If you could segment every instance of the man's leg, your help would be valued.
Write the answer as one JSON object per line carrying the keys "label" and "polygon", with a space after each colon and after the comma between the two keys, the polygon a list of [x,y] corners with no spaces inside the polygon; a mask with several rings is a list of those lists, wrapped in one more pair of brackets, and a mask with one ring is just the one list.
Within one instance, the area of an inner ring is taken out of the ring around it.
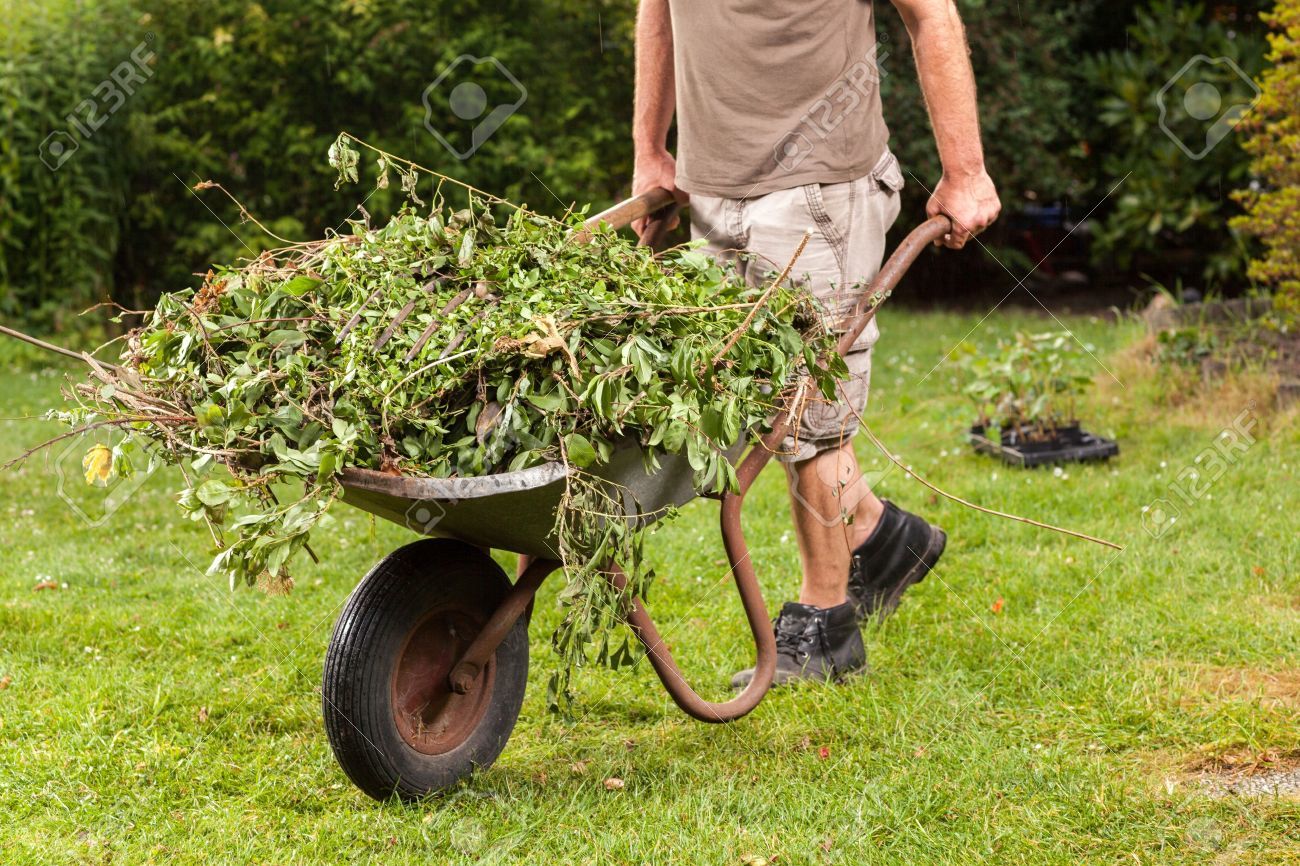
{"label": "man's leg", "polygon": [[[803,579],[799,602],[821,608],[833,607],[846,601],[852,553],[869,537],[878,524],[885,506],[863,480],[851,443],[844,443],[841,447],[821,452],[809,460],[786,465],[796,536],[801,556]],[[827,515],[834,515],[839,519],[829,520]]]}
{"label": "man's leg", "polygon": [[[868,325],[846,360],[851,377],[839,384],[839,400],[829,401],[819,393],[806,393],[795,411],[794,427],[780,447],[778,459],[785,464],[803,569],[800,601],[783,604],[774,624],[778,653],[776,685],[796,680],[837,680],[864,669],[867,664],[856,605],[848,597],[849,576],[857,537],[870,533],[884,506],[865,485],[850,445],[856,426],[856,413],[865,405],[871,347],[880,333],[874,321]],[[843,326],[842,316],[880,264],[886,230],[897,201],[867,202],[870,183],[862,179],[842,184],[804,186],[777,192],[748,203],[742,212],[747,251],[755,255],[745,276],[754,284],[767,281],[770,271],[785,265],[810,228],[812,233],[793,270],[794,279],[814,294],[826,312],[828,327]],[[753,669],[738,672],[732,679],[733,687],[743,687],[752,679]]]}
{"label": "man's leg", "polygon": [[[904,590],[921,579],[939,557],[945,537],[942,531],[876,497],[862,477],[851,443],[867,398],[872,347],[880,333],[874,321],[868,323],[846,360],[851,377],[840,383],[836,401],[827,401],[820,395],[808,395],[796,410],[796,422],[777,459],[785,462],[803,571],[800,601],[785,603],[774,624],[778,650],[777,684],[801,679],[836,680],[866,667],[865,651],[857,625],[867,614],[892,610]],[[809,225],[815,232],[793,271],[823,304],[832,320],[843,329],[854,301],[880,267],[887,229],[897,216],[902,177],[896,162],[889,156],[868,177],[850,183],[813,185],[775,193],[747,203],[741,212],[745,248],[778,268],[787,261]],[[733,676],[733,687],[743,687],[752,678],[753,668]]]}

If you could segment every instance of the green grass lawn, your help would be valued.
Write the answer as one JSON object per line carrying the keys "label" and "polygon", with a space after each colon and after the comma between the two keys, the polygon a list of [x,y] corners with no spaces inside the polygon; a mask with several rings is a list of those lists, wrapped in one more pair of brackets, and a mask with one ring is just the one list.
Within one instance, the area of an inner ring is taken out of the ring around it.
{"label": "green grass lawn", "polygon": [[[559,580],[543,590],[533,624],[531,689],[512,741],[496,765],[453,792],[415,806],[374,803],[355,790],[334,763],[319,720],[319,675],[331,624],[349,591],[375,561],[414,536],[342,506],[313,543],[323,563],[299,563],[291,597],[269,597],[205,574],[211,544],[203,527],[183,521],[170,496],[177,478],[159,472],[100,526],[90,526],[60,497],[58,464],[39,457],[0,476],[0,764],[0,863],[753,863],[1210,863],[1300,863],[1300,800],[1204,797],[1193,777],[1204,768],[1269,756],[1285,766],[1300,752],[1298,677],[1300,436],[1292,419],[1260,413],[1256,443],[1159,539],[1144,531],[1142,513],[1244,408],[1227,396],[1201,412],[1174,411],[1114,353],[1138,337],[1137,327],[1079,318],[1066,321],[1122,379],[1097,368],[1098,386],[1083,413],[1088,427],[1122,441],[1119,460],[1060,472],[1012,470],[970,453],[959,435],[970,417],[948,364],[929,372],[978,317],[886,312],[868,421],[921,475],[970,500],[1109,538],[1127,546],[1118,552],[974,512],[933,495],[899,471],[885,472],[880,491],[948,529],[945,559],[884,626],[866,632],[873,673],[844,685],[774,692],[753,714],[729,726],[702,726],[676,711],[649,669],[580,672],[573,718],[549,714],[544,703]],[[661,578],[649,604],[677,657],[702,693],[718,699],[732,670],[750,663],[752,647],[723,564],[714,503],[698,502],[653,536],[649,551]],[[781,475],[771,467],[746,503],[748,538],[771,609],[795,593],[799,567]],[[52,408],[66,367],[38,372],[7,362],[0,385],[0,416],[13,420]],[[46,422],[0,421],[0,461],[58,431]],[[999,311],[975,331],[977,341],[1048,322]],[[78,476],[82,442],[66,461],[69,487],[86,508],[96,507]],[[865,440],[859,441],[868,466],[887,465]]]}

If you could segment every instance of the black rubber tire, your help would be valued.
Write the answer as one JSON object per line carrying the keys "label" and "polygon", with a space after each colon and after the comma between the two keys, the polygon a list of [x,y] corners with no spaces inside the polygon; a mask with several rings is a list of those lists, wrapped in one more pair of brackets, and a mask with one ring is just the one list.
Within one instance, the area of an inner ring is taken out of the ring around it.
{"label": "black rubber tire", "polygon": [[[363,792],[380,801],[395,795],[410,801],[453,786],[477,769],[489,767],[504,748],[520,711],[527,681],[528,663],[527,615],[520,617],[495,654],[473,695],[481,717],[468,716],[470,729],[442,754],[427,754],[412,747],[403,736],[395,717],[394,679],[408,643],[426,623],[446,620],[448,606],[455,608],[459,623],[475,619],[474,635],[512,585],[504,572],[488,555],[469,545],[448,539],[425,539],[398,549],[376,565],[351,594],[333,630],[325,658],[322,692],[323,721],[332,750],[345,773]],[[453,624],[451,634],[463,638],[465,629]]]}

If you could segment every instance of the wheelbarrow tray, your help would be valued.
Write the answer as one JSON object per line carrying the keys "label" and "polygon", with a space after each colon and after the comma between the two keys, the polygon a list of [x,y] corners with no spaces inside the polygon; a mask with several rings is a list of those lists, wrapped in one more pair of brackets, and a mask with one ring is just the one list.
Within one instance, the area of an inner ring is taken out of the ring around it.
{"label": "wheelbarrow tray", "polygon": [[[366,469],[347,469],[342,476],[344,502],[428,536],[454,538],[478,547],[499,549],[550,559],[559,559],[554,520],[573,468],[558,462],[550,462],[526,469],[476,477],[450,478],[427,478],[392,475]],[[684,455],[658,454],[658,470],[646,472],[645,452],[637,442],[628,439],[616,446],[609,462],[589,470],[590,474],[609,483],[610,494],[619,498],[632,521],[649,524],[673,507],[683,505],[700,495],[693,486],[693,471]],[[743,441],[728,455],[734,462],[743,448]]]}

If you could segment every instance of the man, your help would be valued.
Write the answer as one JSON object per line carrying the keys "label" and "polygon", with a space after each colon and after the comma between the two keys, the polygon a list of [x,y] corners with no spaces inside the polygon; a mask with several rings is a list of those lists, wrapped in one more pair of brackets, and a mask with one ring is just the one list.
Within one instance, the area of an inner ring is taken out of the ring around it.
{"label": "man", "polygon": [[[806,230],[812,234],[794,269],[832,317],[843,314],[881,266],[886,232],[898,215],[902,172],[887,146],[888,134],[881,109],[872,0],[641,0],[637,24],[634,194],[662,186],[691,204],[692,233],[713,256],[734,262],[746,279],[758,285],[790,261]],[[924,577],[941,555],[947,536],[939,529],[875,496],[864,483],[850,442],[866,400],[871,350],[880,332],[872,321],[847,359],[852,377],[842,384],[837,403],[805,403],[797,427],[778,456],[786,464],[803,572],[799,601],[785,604],[774,624],[778,649],[777,683],[798,679],[837,680],[866,666],[859,623],[870,615],[885,616],[895,608],[903,591]],[[997,192],[985,169],[978,125],[975,88],[964,31],[953,0],[893,0],[908,28],[944,171],[926,211],[950,216],[955,227],[942,243],[957,250],[996,219],[1001,209]],[[677,113],[677,158],[667,150],[667,134]],[[743,687],[752,677],[752,668],[733,677],[733,687]]]}

